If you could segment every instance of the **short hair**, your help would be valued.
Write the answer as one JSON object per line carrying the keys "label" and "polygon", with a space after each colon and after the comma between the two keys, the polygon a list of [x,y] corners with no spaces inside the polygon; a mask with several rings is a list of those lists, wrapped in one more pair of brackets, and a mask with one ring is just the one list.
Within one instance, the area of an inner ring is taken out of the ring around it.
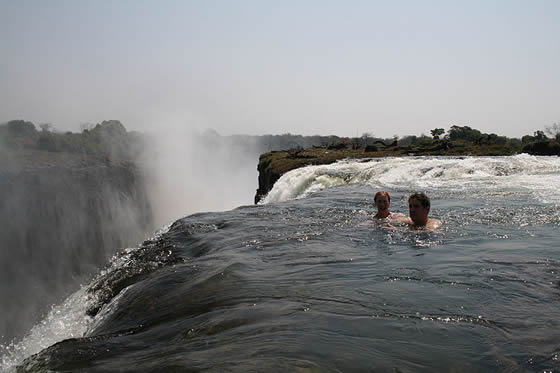
{"label": "short hair", "polygon": [[384,191],[379,191],[375,194],[374,198],[374,202],[376,201],[379,196],[385,196],[387,197],[389,202],[390,202],[390,196],[388,192]]}
{"label": "short hair", "polygon": [[408,200],[415,199],[419,201],[422,205],[425,208],[429,208],[431,204],[429,197],[424,193],[422,192],[417,192],[410,195]]}

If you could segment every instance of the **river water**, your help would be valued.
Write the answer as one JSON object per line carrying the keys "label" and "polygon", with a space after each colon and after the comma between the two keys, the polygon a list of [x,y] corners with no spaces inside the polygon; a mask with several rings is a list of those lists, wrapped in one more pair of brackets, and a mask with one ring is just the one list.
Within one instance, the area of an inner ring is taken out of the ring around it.
{"label": "river water", "polygon": [[[2,347],[2,370],[96,372],[178,371],[423,372],[560,372],[560,190],[560,158],[521,155],[512,157],[463,158],[393,158],[301,168],[283,176],[261,205],[240,207],[228,212],[194,214],[163,228],[156,236],[139,247],[123,250],[93,281],[59,305],[20,342]],[[391,194],[392,210],[405,213],[408,194],[424,190],[432,199],[431,215],[445,224],[439,232],[396,231],[371,222],[373,192],[383,189]]]}

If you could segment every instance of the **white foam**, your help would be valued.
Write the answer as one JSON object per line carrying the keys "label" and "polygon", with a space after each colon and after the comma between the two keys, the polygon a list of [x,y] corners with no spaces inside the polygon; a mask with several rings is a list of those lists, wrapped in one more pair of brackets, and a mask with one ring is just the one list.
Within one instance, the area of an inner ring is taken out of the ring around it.
{"label": "white foam", "polygon": [[[100,312],[94,319],[86,315],[89,304],[94,301],[94,296],[88,292],[88,286],[82,286],[79,290],[71,295],[61,305],[53,306],[45,318],[34,326],[24,337],[20,342],[0,346],[0,372],[11,371],[26,358],[56,343],[69,338],[78,338],[84,336],[91,324],[107,312]],[[112,258],[109,266],[101,271],[95,279],[130,263],[132,253],[139,248],[127,248]],[[174,222],[169,222],[157,231],[151,239],[156,239],[167,232]]]}
{"label": "white foam", "polygon": [[523,188],[544,200],[560,201],[560,194],[556,186],[560,181],[560,157],[540,157],[521,154],[521,155],[502,157],[411,157],[385,158],[366,162],[360,161],[343,161],[328,165],[308,166],[290,171],[281,177],[267,196],[263,199],[263,203],[275,202],[306,197],[311,193],[333,186],[348,184],[364,184],[376,187],[403,188],[414,190],[423,190],[435,188],[442,189],[465,190],[474,188],[478,190],[495,190],[514,186]]}
{"label": "white foam", "polygon": [[86,315],[89,297],[86,291],[86,287],[82,287],[81,289],[70,296],[61,304],[53,307],[45,318],[33,327],[30,331],[20,342],[7,345],[0,345],[0,371],[7,371],[12,369],[26,358],[64,339],[82,337],[92,319]]}

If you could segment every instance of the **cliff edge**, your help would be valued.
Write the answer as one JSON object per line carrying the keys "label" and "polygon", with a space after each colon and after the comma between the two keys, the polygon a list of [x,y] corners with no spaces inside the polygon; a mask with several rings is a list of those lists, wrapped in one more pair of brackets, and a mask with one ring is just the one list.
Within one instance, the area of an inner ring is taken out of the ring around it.
{"label": "cliff edge", "polygon": [[38,132],[30,122],[14,121],[0,127],[0,167],[0,298],[7,301],[0,303],[0,344],[17,339],[44,315],[51,304],[60,302],[64,297],[86,281],[120,248],[134,246],[154,232],[152,210],[149,203],[143,175],[134,162],[124,156],[129,145],[119,139],[128,136],[121,124],[114,121],[103,124],[83,135],[66,133]]}

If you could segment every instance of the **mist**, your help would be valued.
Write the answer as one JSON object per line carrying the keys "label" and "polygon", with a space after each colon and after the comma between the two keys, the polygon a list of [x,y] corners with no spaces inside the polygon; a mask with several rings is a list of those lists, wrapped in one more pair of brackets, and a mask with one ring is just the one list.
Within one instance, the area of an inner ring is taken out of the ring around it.
{"label": "mist", "polygon": [[0,325],[0,344],[19,339],[55,305],[83,285],[87,285],[109,261],[112,255],[127,247],[136,247],[161,227],[182,217],[198,212],[230,210],[239,206],[253,204],[258,182],[257,166],[260,154],[266,151],[327,144],[331,137],[305,137],[291,134],[258,136],[238,135],[222,136],[213,130],[197,131],[186,125],[157,125],[158,130],[145,133],[127,131],[119,121],[111,120],[84,129],[82,133],[60,132],[42,129],[38,132],[33,123],[19,120],[0,125],[0,280],[1,314]]}
{"label": "mist", "polygon": [[[154,231],[154,226],[143,177],[138,168],[126,161],[94,154],[91,148],[88,153],[73,153],[71,147],[99,144],[107,145],[106,154],[118,154],[119,134],[125,135],[117,126],[110,123],[86,134],[61,134],[36,130],[32,122],[12,121],[0,127],[0,300],[0,344],[19,339],[48,312],[51,306],[60,302],[82,284],[87,284],[120,248],[135,246]],[[105,137],[113,139],[114,143],[96,141]]]}
{"label": "mist", "polygon": [[211,129],[201,132],[182,127],[175,127],[147,133],[150,146],[139,159],[138,163],[146,176],[146,185],[154,216],[155,226],[160,226],[173,220],[196,212],[228,210],[243,205],[252,204],[258,180],[257,167],[260,148],[255,138],[248,137],[237,142],[235,137],[223,137]]}
{"label": "mist", "polygon": [[31,122],[12,121],[0,126],[0,249],[0,315],[0,344],[18,340],[56,304],[93,278],[115,253],[125,247],[136,247],[144,240],[152,236],[158,228],[181,217],[197,212],[229,210],[238,206],[252,203],[257,185],[257,164],[260,151],[258,137],[223,137],[214,131],[197,132],[182,126],[159,127],[159,131],[150,133],[128,132],[119,121],[107,121],[78,133],[37,130]]}

